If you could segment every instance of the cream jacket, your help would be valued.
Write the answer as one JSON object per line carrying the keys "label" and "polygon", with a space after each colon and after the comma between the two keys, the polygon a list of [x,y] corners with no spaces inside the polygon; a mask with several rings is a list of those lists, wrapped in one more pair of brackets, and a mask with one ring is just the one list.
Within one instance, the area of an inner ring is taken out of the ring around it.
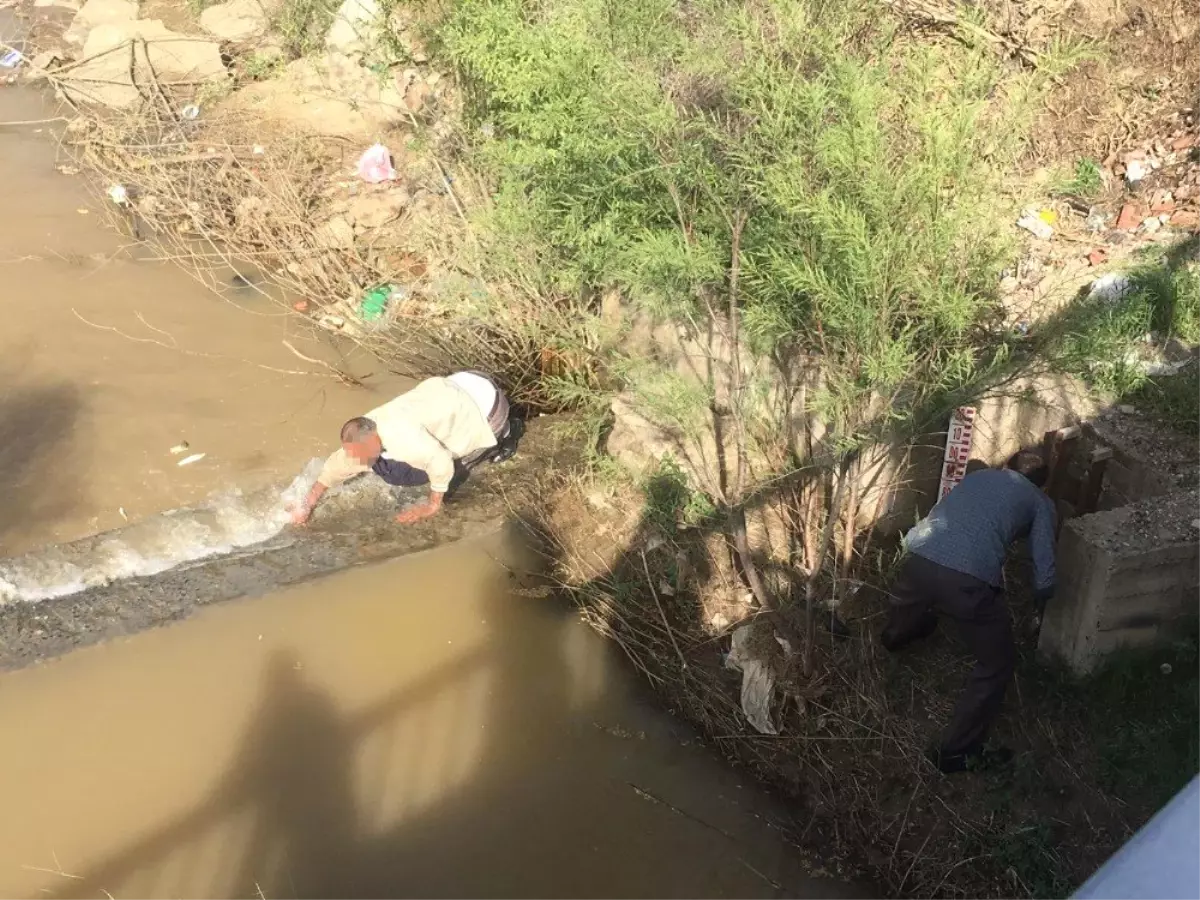
{"label": "cream jacket", "polygon": [[[436,377],[425,380],[409,391],[366,414],[375,424],[383,446],[383,457],[404,462],[425,471],[429,478],[431,490],[442,493],[447,491],[454,474],[455,461],[479,450],[496,446],[496,440],[485,414],[468,392],[447,378]],[[338,448],[326,461],[317,481],[325,486],[333,487],[356,475],[371,471]]]}

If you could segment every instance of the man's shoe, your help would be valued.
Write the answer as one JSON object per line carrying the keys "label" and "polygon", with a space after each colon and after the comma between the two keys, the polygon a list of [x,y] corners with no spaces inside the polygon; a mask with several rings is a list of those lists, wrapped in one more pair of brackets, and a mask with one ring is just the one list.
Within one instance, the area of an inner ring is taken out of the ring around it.
{"label": "man's shoe", "polygon": [[900,634],[890,626],[885,626],[880,634],[880,643],[889,653],[895,653],[913,643],[931,636],[937,630],[937,615],[928,611],[914,627],[910,626],[907,633]]}
{"label": "man's shoe", "polygon": [[523,419],[512,417],[509,421],[508,432],[488,458],[489,462],[496,464],[504,462],[511,458],[516,454],[520,440],[525,431],[525,423]]}
{"label": "man's shoe", "polygon": [[955,774],[967,771],[986,771],[1006,767],[1012,760],[1015,754],[1010,748],[999,746],[991,746],[976,750],[953,754],[945,754],[937,746],[926,752],[926,757],[942,774]]}

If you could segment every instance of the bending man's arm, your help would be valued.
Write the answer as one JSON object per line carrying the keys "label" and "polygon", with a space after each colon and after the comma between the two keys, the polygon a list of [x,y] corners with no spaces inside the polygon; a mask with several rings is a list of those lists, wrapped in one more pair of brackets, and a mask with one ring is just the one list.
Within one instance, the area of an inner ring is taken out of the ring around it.
{"label": "bending man's arm", "polygon": [[316,481],[300,504],[292,510],[292,521],[296,524],[301,525],[306,523],[315,507],[329,488],[339,485],[350,478],[370,470],[369,468],[358,463],[340,448],[327,458],[323,468]]}
{"label": "bending man's arm", "polygon": [[1033,562],[1035,578],[1035,599],[1040,617],[1049,598],[1054,594],[1056,583],[1055,537],[1056,514],[1052,501],[1039,491],[1039,496],[1029,538],[1030,550]]}
{"label": "bending man's arm", "polygon": [[430,494],[425,503],[408,508],[396,516],[396,521],[403,524],[410,524],[436,514],[441,510],[445,495],[448,491],[455,472],[455,459],[446,448],[424,428],[414,430],[405,442],[404,451],[405,461],[414,467],[422,470],[429,476]]}

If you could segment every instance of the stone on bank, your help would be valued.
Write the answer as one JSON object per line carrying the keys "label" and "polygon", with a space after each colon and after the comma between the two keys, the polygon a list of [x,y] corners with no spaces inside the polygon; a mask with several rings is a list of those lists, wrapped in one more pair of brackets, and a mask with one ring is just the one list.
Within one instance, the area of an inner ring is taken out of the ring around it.
{"label": "stone on bank", "polygon": [[207,33],[220,40],[235,43],[241,43],[257,39],[265,35],[269,30],[272,18],[279,5],[277,2],[266,3],[261,0],[229,0],[206,8],[201,13],[199,19],[201,28]]}
{"label": "stone on bank", "polygon": [[[185,85],[197,87],[206,82],[228,77],[217,42],[172,32],[160,20],[130,20],[105,22],[92,27],[84,41],[81,58],[87,60],[63,77],[63,88],[75,102],[97,104],[119,109],[131,107],[143,99],[138,87],[149,85],[156,79],[163,86]],[[87,11],[96,0],[92,0],[79,15]]]}

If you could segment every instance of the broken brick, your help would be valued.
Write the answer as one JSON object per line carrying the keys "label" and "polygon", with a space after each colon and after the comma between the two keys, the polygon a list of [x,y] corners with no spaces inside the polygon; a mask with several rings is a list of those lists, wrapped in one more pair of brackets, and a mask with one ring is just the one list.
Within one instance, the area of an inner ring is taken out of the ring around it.
{"label": "broken brick", "polygon": [[1116,228],[1119,230],[1130,231],[1136,229],[1145,217],[1145,211],[1139,203],[1129,202],[1124,205],[1121,210],[1116,223]]}
{"label": "broken brick", "polygon": [[1108,260],[1108,254],[1103,248],[1095,248],[1087,256],[1087,260],[1091,266],[1098,266]]}
{"label": "broken brick", "polygon": [[1184,135],[1174,140],[1171,145],[1172,149],[1177,152],[1189,149],[1195,145],[1197,140],[1195,135]]}
{"label": "broken brick", "polygon": [[1173,196],[1170,191],[1163,189],[1159,189],[1154,192],[1151,202],[1150,210],[1152,214],[1170,213],[1174,211],[1176,207]]}
{"label": "broken brick", "polygon": [[1191,209],[1177,211],[1171,216],[1170,223],[1172,227],[1179,228],[1195,228],[1200,227],[1200,212]]}

